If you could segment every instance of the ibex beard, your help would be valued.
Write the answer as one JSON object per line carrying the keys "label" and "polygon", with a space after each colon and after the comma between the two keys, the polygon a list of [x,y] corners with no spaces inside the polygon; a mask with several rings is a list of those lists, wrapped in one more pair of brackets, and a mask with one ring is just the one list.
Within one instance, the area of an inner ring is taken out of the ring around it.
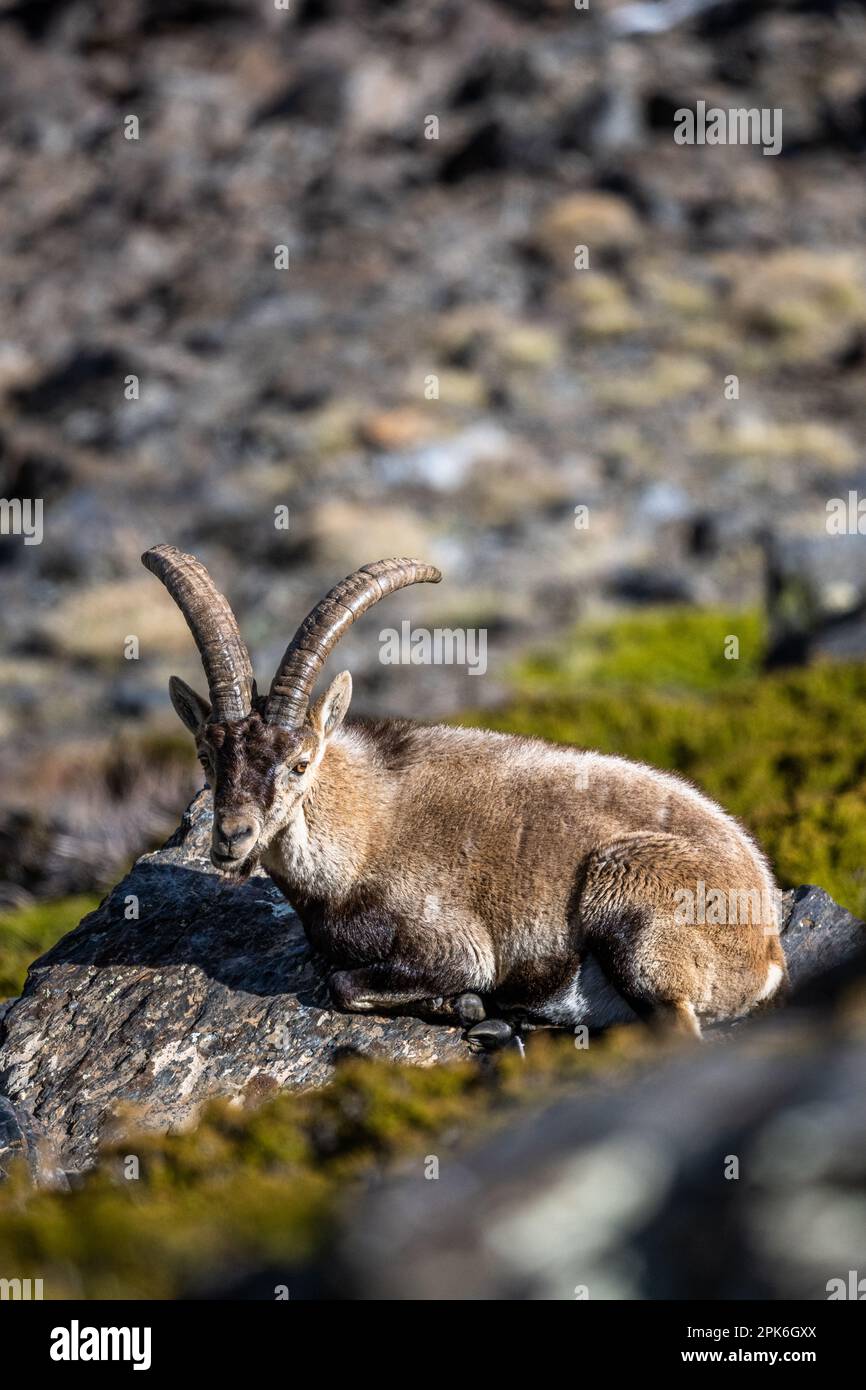
{"label": "ibex beard", "polygon": [[[180,605],[201,653],[210,692],[205,699],[176,677],[169,684],[174,707],[193,736],[213,794],[212,860],[222,872],[241,878],[261,864],[295,908],[311,943],[335,968],[329,985],[336,1006],[351,1011],[402,1010],[471,1023],[470,1040],[485,1047],[508,1039],[513,1023],[595,1028],[638,1017],[699,1037],[702,1023],[742,1017],[778,993],[787,973],[778,934],[777,893],[767,861],[741,826],[688,782],[628,760],[482,730],[420,725],[401,720],[345,722],[352,691],[351,676],[343,671],[313,704],[311,692],[325,661],[346,628],[376,601],[407,584],[440,580],[439,570],[412,559],[383,560],[364,567],[335,587],[308,615],[288,647],[266,697],[259,696],[234,615],[201,563],[169,546],[157,546],[142,557]],[[683,897],[701,886],[743,906],[732,919],[715,913],[684,922]]]}

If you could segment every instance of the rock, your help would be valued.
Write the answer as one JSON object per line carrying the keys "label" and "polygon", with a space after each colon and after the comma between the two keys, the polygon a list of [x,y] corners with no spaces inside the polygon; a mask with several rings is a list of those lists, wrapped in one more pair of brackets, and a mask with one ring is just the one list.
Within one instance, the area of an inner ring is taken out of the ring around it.
{"label": "rock", "polygon": [[[64,1187],[68,1185],[65,1176],[58,1167],[53,1148],[41,1133],[37,1125],[24,1109],[16,1106],[4,1095],[0,1093],[0,1180],[7,1175],[11,1165],[18,1159],[24,1158],[32,1178],[38,1183]],[[2,1022],[2,1006],[0,1006],[0,1022]]]}
{"label": "rock", "polygon": [[[847,522],[847,534],[801,535],[763,528],[759,531],[769,623],[769,642],[765,663],[769,670],[823,658],[862,660],[866,649],[866,590],[860,560],[862,537],[856,530],[856,522]],[[851,494],[839,487],[834,517],[847,517]]]}
{"label": "rock", "polygon": [[15,1109],[7,1098],[0,1094],[0,1175],[5,1175],[11,1162],[21,1156],[27,1158],[29,1153],[28,1136]]}
{"label": "rock", "polygon": [[73,353],[51,366],[43,377],[18,391],[16,401],[24,414],[65,418],[73,408],[80,410],[86,406],[96,409],[106,408],[110,400],[118,394],[118,384],[123,382],[124,373],[130,366],[113,346],[82,344]]}
{"label": "rock", "polygon": [[[99,908],[32,966],[23,994],[0,1021],[0,1090],[19,1114],[38,1114],[41,1130],[55,1141],[61,1166],[72,1173],[92,1164],[100,1140],[120,1121],[166,1130],[193,1122],[200,1103],[215,1095],[253,1102],[281,1089],[308,1089],[328,1082],[340,1053],[355,1052],[424,1065],[469,1054],[459,1030],[408,1018],[345,1016],[328,1007],[324,970],[312,957],[298,919],[275,886],[261,873],[239,887],[226,883],[209,864],[210,797],[204,792],[193,801],[178,832],[163,849],[140,859]],[[138,918],[126,917],[138,903]]]}
{"label": "rock", "polygon": [[694,602],[694,587],[690,575],[673,572],[669,568],[665,570],[636,567],[625,567],[614,573],[607,585],[608,592],[615,597],[634,603],[659,604],[666,603],[681,604]]}
{"label": "rock", "polygon": [[[648,4],[639,2],[624,5],[605,15],[605,22],[612,32],[619,37],[627,38],[664,33],[716,9],[726,9],[725,0],[663,0],[659,3]],[[738,7],[730,6],[739,20]]]}
{"label": "rock", "polygon": [[417,448],[380,456],[376,464],[379,475],[389,484],[410,484],[446,494],[459,488],[472,474],[495,461],[509,456],[509,442],[506,432],[488,421],[479,421],[447,439],[430,442]]}
{"label": "rock", "polygon": [[256,115],[254,124],[259,125],[272,121],[297,118],[326,126],[336,125],[340,122],[345,108],[344,74],[339,67],[327,63],[300,74],[288,88],[269,101]]}
{"label": "rock", "polygon": [[[862,1213],[866,1131],[850,1100],[866,1075],[866,1046],[835,1049],[827,1042],[802,1057],[756,1053],[752,1036],[733,1047],[705,1052],[607,1095],[580,1095],[516,1123],[494,1142],[441,1165],[439,1181],[395,1180],[369,1197],[323,1272],[324,1287],[332,1297],[382,1299],[468,1299],[811,1299],[827,1297],[827,1282],[857,1268],[862,1252],[862,1216],[848,1223],[847,1205]],[[731,1158],[739,1160],[741,1181],[725,1180]],[[796,1160],[786,1146],[799,1144]]]}
{"label": "rock", "polygon": [[592,252],[622,252],[632,247],[638,239],[640,223],[626,200],[612,194],[587,192],[572,195],[556,202],[546,210],[536,229],[535,242],[560,271],[572,270],[576,245],[587,245]]}
{"label": "rock", "polygon": [[[21,1134],[13,1143],[26,1147],[25,1116],[34,1116],[30,1145],[49,1144],[48,1156],[30,1164],[39,1174],[82,1171],[94,1162],[100,1139],[138,1125],[163,1131],[192,1124],[202,1102],[216,1095],[251,1104],[281,1089],[300,1090],[321,1086],[331,1078],[339,1055],[350,1051],[423,1066],[471,1055],[461,1031],[409,1017],[368,1017],[339,1014],[330,1007],[326,987],[327,967],[312,955],[296,915],[270,880],[261,872],[240,886],[225,881],[209,863],[210,796],[202,791],[191,804],[178,831],[159,852],[143,856],[97,910],[31,966],[23,995],[0,1012],[0,1095],[7,1097]],[[848,970],[863,940],[864,928],[818,888],[804,888],[785,896],[786,924],[783,937],[789,956],[794,993],[821,981],[831,967]]]}
{"label": "rock", "polygon": [[363,443],[374,449],[388,451],[410,448],[421,444],[436,434],[441,426],[429,410],[425,412],[417,407],[404,406],[398,409],[372,412],[359,422],[359,435]]}

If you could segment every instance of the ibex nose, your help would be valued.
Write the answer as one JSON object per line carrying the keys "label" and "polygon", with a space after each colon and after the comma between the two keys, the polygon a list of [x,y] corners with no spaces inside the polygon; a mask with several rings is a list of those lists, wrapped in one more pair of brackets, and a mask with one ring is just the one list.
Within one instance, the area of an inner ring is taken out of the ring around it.
{"label": "ibex nose", "polygon": [[232,816],[219,818],[216,823],[216,842],[219,850],[227,855],[238,846],[253,836],[256,830],[254,823],[248,818]]}

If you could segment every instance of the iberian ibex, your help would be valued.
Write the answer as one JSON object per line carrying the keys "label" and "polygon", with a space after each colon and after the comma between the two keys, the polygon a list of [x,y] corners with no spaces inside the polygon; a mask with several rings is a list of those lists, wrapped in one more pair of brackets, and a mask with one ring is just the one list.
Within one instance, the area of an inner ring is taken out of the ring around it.
{"label": "iberian ibex", "polygon": [[351,623],[381,598],[411,583],[440,581],[439,570],[413,559],[389,559],[365,566],[331,590],[304,620],[285,652],[267,696],[257,694],[249,657],[232,611],[198,560],[162,544],[142,557],[180,607],[199,649],[208,683],[207,700],[175,676],[169,684],[174,708],[193,735],[213,793],[212,861],[226,874],[243,875],[261,864],[295,908],[313,947],[332,963],[331,994],[343,1010],[417,1010],[474,1023],[469,1036],[482,1046],[510,1036],[511,1022],[592,1028],[639,1015],[699,1036],[701,1023],[740,1017],[776,993],[786,974],[776,915],[776,892],[766,860],[744,830],[717,805],[679,777],[612,756],[476,729],[421,725],[402,720],[345,722],[353,688],[344,670],[311,705],[312,690],[328,656]]}

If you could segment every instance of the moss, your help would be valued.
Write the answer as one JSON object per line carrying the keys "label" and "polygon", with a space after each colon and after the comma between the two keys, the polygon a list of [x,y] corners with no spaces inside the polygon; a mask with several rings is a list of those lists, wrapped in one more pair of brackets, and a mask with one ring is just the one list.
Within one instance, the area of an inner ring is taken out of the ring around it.
{"label": "moss", "polygon": [[0,914],[0,998],[17,995],[21,992],[30,962],[45,952],[59,939],[78,924],[82,917],[98,906],[99,898],[88,895],[78,895],[47,903],[38,903]]}
{"label": "moss", "polygon": [[[511,673],[512,682],[518,694],[570,695],[581,688],[594,689],[600,684],[661,691],[706,691],[723,689],[757,675],[767,642],[762,618],[754,612],[702,612],[690,609],[667,608],[624,618],[614,624],[597,622],[582,626],[569,642],[530,654]],[[731,636],[737,638],[737,657],[726,656]]]}

